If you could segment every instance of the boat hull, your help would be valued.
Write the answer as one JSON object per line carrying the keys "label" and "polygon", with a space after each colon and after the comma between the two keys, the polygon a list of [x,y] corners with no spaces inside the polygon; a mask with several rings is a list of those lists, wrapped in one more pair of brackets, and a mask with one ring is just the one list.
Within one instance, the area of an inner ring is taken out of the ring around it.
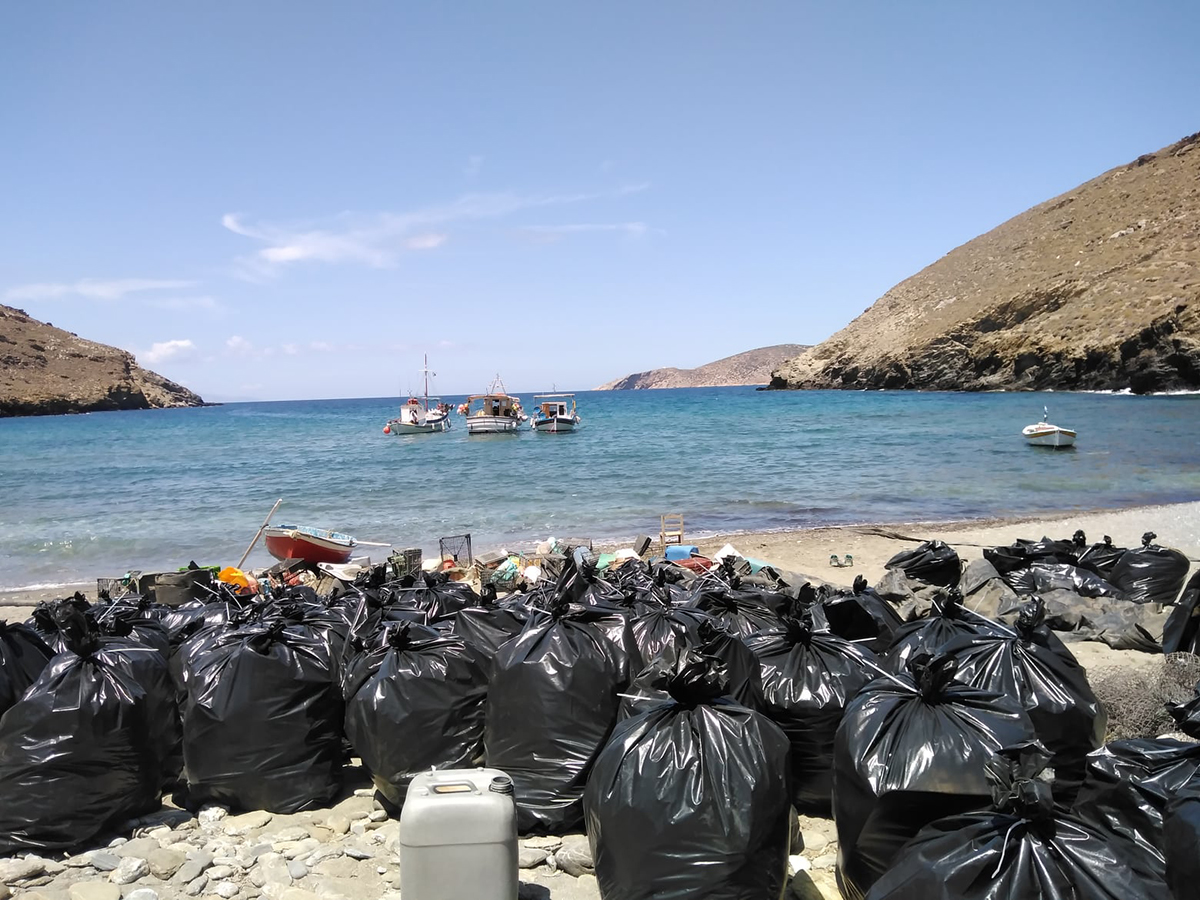
{"label": "boat hull", "polygon": [[269,528],[263,533],[268,552],[277,559],[299,559],[315,563],[343,564],[349,561],[354,547],[352,539],[339,539],[325,538],[294,529],[282,528]]}
{"label": "boat hull", "polygon": [[393,420],[388,423],[389,433],[396,436],[416,434],[426,434],[447,431],[451,427],[447,416],[437,420],[414,424],[397,420]]}
{"label": "boat hull", "polygon": [[546,419],[539,419],[535,421],[533,426],[534,430],[540,433],[558,433],[571,432],[575,430],[577,423],[575,419],[568,417],[554,417]]}
{"label": "boat hull", "polygon": [[1033,446],[1057,448],[1064,448],[1073,446],[1076,439],[1076,432],[1066,429],[1054,427],[1034,430],[1027,429],[1023,434],[1027,444]]}
{"label": "boat hull", "polygon": [[502,416],[472,416],[467,419],[467,428],[468,434],[489,434],[516,433],[520,423],[518,418]]}

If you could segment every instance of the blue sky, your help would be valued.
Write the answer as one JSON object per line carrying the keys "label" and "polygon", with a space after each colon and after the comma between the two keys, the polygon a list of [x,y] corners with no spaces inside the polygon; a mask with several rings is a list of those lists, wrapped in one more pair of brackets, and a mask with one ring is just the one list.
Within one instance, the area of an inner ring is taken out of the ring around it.
{"label": "blue sky", "polygon": [[0,13],[0,301],[88,338],[130,349],[147,366],[214,400],[389,396],[417,383],[425,351],[444,394],[482,390],[497,371],[512,390],[583,389],[630,372],[665,365],[692,366],[768,343],[817,343],[842,327],[898,281],[1032,205],[1200,128],[1199,4],[1191,2],[836,3],[280,2],[173,4],[131,3],[8,3]]}

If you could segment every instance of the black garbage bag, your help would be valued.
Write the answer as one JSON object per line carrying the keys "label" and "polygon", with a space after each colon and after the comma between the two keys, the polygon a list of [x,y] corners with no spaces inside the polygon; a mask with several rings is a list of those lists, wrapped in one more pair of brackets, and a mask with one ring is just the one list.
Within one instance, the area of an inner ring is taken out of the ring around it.
{"label": "black garbage bag", "polygon": [[1002,747],[1034,741],[1033,725],[1016,700],[956,682],[957,664],[952,657],[921,654],[909,661],[908,673],[877,679],[866,686],[849,705],[835,737],[833,807],[839,842],[838,883],[845,897],[860,900],[891,864],[901,847],[924,826],[938,819],[985,807],[991,799],[985,764]]}
{"label": "black garbage bag", "polygon": [[865,685],[881,674],[875,655],[863,646],[832,634],[819,606],[800,608],[778,627],[748,640],[748,645],[760,661],[763,696],[762,711],[787,733],[791,747],[792,803],[801,814],[826,817],[831,815],[834,738],[847,706]]}
{"label": "black garbage bag", "polygon": [[852,591],[841,590],[830,586],[823,586],[815,592],[815,599],[822,606],[831,631],[840,637],[854,641],[865,641],[868,649],[877,654],[884,654],[894,641],[896,632],[905,624],[896,608],[869,586],[865,577],[859,574],[855,579]]}
{"label": "black garbage bag", "polygon": [[1084,670],[1063,644],[1044,624],[1044,606],[1037,596],[1022,609],[1012,633],[991,633],[959,636],[946,644],[942,651],[954,657],[958,664],[956,679],[975,688],[1018,699],[1033,724],[1038,741],[1049,751],[1055,774],[1054,788],[1056,800],[1070,804],[1083,780],[1087,755],[1102,744],[1108,715],[1090,687]]}
{"label": "black garbage bag", "polygon": [[[66,651],[70,642],[61,633],[59,620],[63,618],[68,607],[81,614],[83,618],[80,626],[95,630],[95,619],[91,609],[91,605],[81,593],[76,592],[72,597],[40,602],[36,605],[30,617],[25,624],[39,635],[54,654]],[[76,621],[72,615],[71,621]]]}
{"label": "black garbage bag", "polygon": [[761,711],[763,707],[762,681],[759,660],[740,638],[730,634],[712,619],[701,622],[694,634],[689,633],[683,647],[676,654],[665,654],[654,660],[634,678],[628,690],[622,694],[619,718],[624,719],[643,712],[657,704],[669,700],[668,681],[673,676],[675,663],[682,655],[691,653],[712,660],[723,668],[729,698],[745,707]]}
{"label": "black garbage bag", "polygon": [[188,657],[181,708],[189,805],[217,803],[233,808],[287,814],[324,805],[333,800],[341,787],[343,706],[327,641],[307,629],[276,620],[212,636]]}
{"label": "black garbage bag", "polygon": [[503,603],[496,603],[494,597],[481,596],[481,605],[474,607],[464,608],[455,615],[453,621],[453,632],[479,651],[490,671],[491,662],[500,646],[518,635],[524,628],[530,616],[530,609],[520,600],[508,600]]}
{"label": "black garbage bag", "polygon": [[780,898],[785,888],[790,819],[786,736],[765,716],[729,701],[720,666],[696,655],[686,654],[676,659],[667,685],[668,699],[621,723],[596,761],[584,797],[586,825],[601,896],[608,900],[738,900]]}
{"label": "black garbage bag", "polygon": [[1191,700],[1178,704],[1167,704],[1168,711],[1179,727],[1179,731],[1189,736],[1200,740],[1200,683],[1196,688],[1196,694]]}
{"label": "black garbage bag", "polygon": [[1142,604],[1123,603],[1111,606],[1100,615],[1091,617],[1088,622],[1092,635],[1091,639],[1102,642],[1116,650],[1134,650],[1156,654],[1162,652],[1162,647],[1155,637],[1145,627],[1145,611],[1150,608]]}
{"label": "black garbage bag", "polygon": [[1175,799],[1167,807],[1164,823],[1164,853],[1167,884],[1175,900],[1188,900],[1195,897],[1200,889],[1200,853],[1196,852],[1200,844],[1200,798],[1193,790],[1189,795]]}
{"label": "black garbage bag", "polygon": [[942,541],[926,541],[911,549],[899,552],[885,563],[885,569],[898,569],[903,571],[908,578],[930,584],[945,587],[957,586],[961,572],[961,560],[954,550]]}
{"label": "black garbage bag", "polygon": [[370,646],[349,660],[343,678],[346,735],[372,775],[378,792],[396,809],[402,805],[412,777],[429,768],[468,768],[481,764],[483,756],[484,704],[487,693],[487,676],[481,654],[461,639],[444,637],[434,629],[408,623],[397,623],[387,627]]}
{"label": "black garbage bag", "polygon": [[953,587],[934,600],[930,615],[926,618],[906,623],[896,630],[892,644],[880,663],[887,671],[899,673],[906,670],[910,660],[921,654],[935,655],[949,641],[962,635],[993,634],[1004,633],[1003,627],[963,606],[961,593]]}
{"label": "black garbage bag", "polygon": [[1187,583],[1177,602],[1172,609],[1164,628],[1162,647],[1164,653],[1187,652],[1200,656],[1200,568]]}
{"label": "black garbage bag", "polygon": [[1115,586],[1124,592],[1126,598],[1135,603],[1157,603],[1168,605],[1174,604],[1184,585],[1190,566],[1188,558],[1180,551],[1156,545],[1151,542],[1158,536],[1153,532],[1146,532],[1142,539],[1142,547],[1125,551],[1113,567],[1110,579]]}
{"label": "black garbage bag", "polygon": [[704,623],[713,621],[708,614],[695,608],[664,606],[657,606],[648,609],[631,619],[630,625],[634,641],[644,665],[651,666],[660,661],[669,663],[680,656],[685,650],[699,645],[699,629]]}
{"label": "black garbage bag", "polygon": [[1115,740],[1089,755],[1086,778],[1073,807],[1075,814],[1112,835],[1114,840],[1130,841],[1155,858],[1159,875],[1165,877],[1164,840],[1164,815],[1169,802],[1200,782],[1200,744],[1186,743],[1171,738]]}
{"label": "black garbage bag", "polygon": [[68,648],[54,657],[22,697],[0,719],[0,856],[26,851],[55,851],[75,848],[116,824],[149,811],[158,806],[163,779],[162,728],[161,692],[171,693],[165,663],[154,650],[98,634],[76,609],[71,617],[61,610],[58,631]]}
{"label": "black garbage bag", "polygon": [[1094,544],[1078,553],[1078,566],[1094,572],[1107,581],[1111,581],[1111,574],[1113,568],[1121,556],[1126,552],[1126,548],[1114,546],[1110,536],[1104,535],[1103,542]]}
{"label": "black garbage bag", "polygon": [[1065,563],[1052,563],[1039,561],[1029,567],[1028,573],[1032,581],[1034,592],[1048,592],[1054,590],[1068,590],[1085,597],[1093,598],[1102,597],[1125,599],[1124,594],[1117,588],[1092,571]]}
{"label": "black garbage bag", "polygon": [[392,591],[392,602],[402,607],[414,607],[425,612],[430,623],[451,617],[461,610],[479,605],[480,597],[471,586],[464,582],[452,581],[442,573],[424,573],[411,588]]}
{"label": "black garbage bag", "polygon": [[923,828],[903,849],[894,864],[870,890],[868,900],[1015,900],[1162,900],[1166,887],[1137,846],[1112,840],[1098,829],[1055,805],[1050,785],[1035,778],[1048,759],[1037,745],[1008,749],[988,763],[987,772],[992,790],[991,809],[941,819]]}
{"label": "black garbage bag", "polygon": [[171,652],[170,638],[160,619],[144,610],[113,605],[106,607],[95,606],[92,610],[98,630],[103,634],[114,637],[122,637],[151,648],[159,652],[165,660],[169,659]]}
{"label": "black garbage bag", "polygon": [[731,633],[744,639],[779,625],[778,610],[787,610],[791,600],[784,595],[755,588],[743,589],[740,577],[733,573],[728,560],[723,562],[718,575],[712,573],[694,582],[686,606],[704,611]]}
{"label": "black garbage bag", "polygon": [[500,648],[494,661],[486,711],[485,746],[487,765],[501,769],[514,779],[520,833],[562,833],[579,827],[583,819],[582,792],[592,764],[616,722],[621,694],[629,680],[630,659],[621,642],[612,639],[602,620],[608,618],[599,611],[561,602],[549,612],[532,617],[523,632]]}
{"label": "black garbage bag", "polygon": [[50,649],[38,634],[29,626],[18,623],[10,624],[0,618],[0,717],[10,707],[19,700],[29,686],[35,682],[53,655]]}

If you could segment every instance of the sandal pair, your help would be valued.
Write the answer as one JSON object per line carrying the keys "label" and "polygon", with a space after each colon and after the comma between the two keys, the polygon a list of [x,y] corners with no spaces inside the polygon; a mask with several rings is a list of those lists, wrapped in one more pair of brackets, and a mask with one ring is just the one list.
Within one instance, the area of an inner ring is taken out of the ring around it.
{"label": "sandal pair", "polygon": [[840,561],[837,553],[830,556],[830,565],[836,567],[852,567],[854,564],[852,554],[845,554],[844,561]]}

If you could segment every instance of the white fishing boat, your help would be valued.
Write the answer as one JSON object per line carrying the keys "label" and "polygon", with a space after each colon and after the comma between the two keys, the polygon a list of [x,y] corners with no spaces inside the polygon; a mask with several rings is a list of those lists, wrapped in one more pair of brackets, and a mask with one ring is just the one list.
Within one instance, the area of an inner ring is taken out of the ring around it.
{"label": "white fishing boat", "polygon": [[[442,432],[450,429],[450,406],[440,402],[439,398],[429,396],[428,391],[430,373],[426,357],[423,371],[425,388],[423,400],[411,396],[401,409],[399,416],[388,421],[383,428],[384,433],[398,436]],[[430,400],[436,401],[434,406],[430,406]]]}
{"label": "white fishing boat", "polygon": [[534,396],[535,401],[540,401],[531,420],[531,426],[535,431],[543,433],[562,433],[574,431],[581,421],[577,412],[574,394],[544,394]]}
{"label": "white fishing boat", "polygon": [[516,433],[521,424],[529,419],[522,410],[519,398],[508,394],[498,374],[486,394],[471,395],[458,408],[458,412],[465,416],[468,434],[493,434]]}
{"label": "white fishing boat", "polygon": [[1073,446],[1077,436],[1076,431],[1049,423],[1048,409],[1044,406],[1042,421],[1026,426],[1022,431],[1023,436],[1028,444],[1035,446],[1062,448]]}

